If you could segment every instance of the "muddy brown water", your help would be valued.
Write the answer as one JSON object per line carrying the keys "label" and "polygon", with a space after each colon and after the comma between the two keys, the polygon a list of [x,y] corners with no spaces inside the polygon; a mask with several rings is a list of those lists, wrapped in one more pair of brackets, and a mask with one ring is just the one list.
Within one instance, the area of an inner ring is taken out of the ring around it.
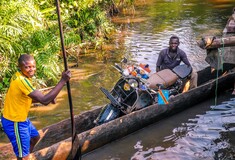
{"label": "muddy brown water", "polygon": [[[191,63],[195,70],[199,70],[209,65],[205,62],[206,52],[197,46],[196,41],[204,36],[210,35],[221,36],[224,27],[235,5],[235,0],[143,0],[139,0],[135,6],[135,10],[128,8],[123,8],[124,14],[113,19],[119,30],[115,37],[114,42],[109,49],[102,51],[79,57],[79,64],[77,68],[71,68],[73,76],[71,83],[71,88],[74,110],[74,114],[78,114],[84,111],[103,105],[108,101],[99,89],[102,86],[110,90],[119,77],[118,72],[111,66],[125,56],[137,63],[145,63],[149,64],[152,71],[155,71],[155,64],[160,50],[168,46],[168,41],[171,35],[175,34],[180,37],[180,47],[186,52]],[[203,103],[201,107],[198,106],[157,123],[134,134],[114,143],[83,157],[83,159],[124,159],[200,159],[205,156],[208,159],[222,159],[228,155],[227,159],[233,159],[228,157],[234,154],[234,106],[235,100],[230,98],[230,93],[224,95],[226,98],[220,101],[228,104],[219,106],[219,110],[213,107],[214,97],[207,103]],[[30,112],[30,118],[37,128],[40,129],[44,127],[70,117],[66,87],[59,95],[57,99],[57,104],[45,106],[33,107]],[[0,131],[0,145],[7,143],[8,141],[4,134]],[[214,158],[215,155],[223,158]]]}
{"label": "muddy brown water", "polygon": [[[235,135],[235,121],[234,117],[235,109],[235,99],[231,95],[231,89],[218,97],[212,97],[206,101],[171,117],[169,117],[119,140],[113,142],[88,154],[83,156],[84,160],[96,159],[97,160],[167,160],[171,159],[178,160],[199,160],[203,159],[212,160],[224,159],[229,160],[235,159],[235,143],[234,139]],[[137,23],[127,23],[125,32],[129,33],[125,41],[126,50],[125,54],[137,62],[148,63],[153,71],[155,69],[155,65],[158,54],[160,50],[168,45],[168,40],[171,35],[175,34],[179,36],[181,40],[180,48],[186,51],[189,58],[195,70],[199,70],[208,65],[205,61],[206,53],[196,45],[196,41],[204,36],[211,35],[222,36],[222,32],[228,18],[231,14],[231,10],[235,5],[235,1],[202,1],[198,0],[170,1],[160,1],[156,0],[151,2],[148,7],[139,6],[139,8],[145,8],[145,11],[141,10],[138,15],[138,19],[145,18],[148,20]],[[129,21],[131,22],[134,18],[130,16]]]}

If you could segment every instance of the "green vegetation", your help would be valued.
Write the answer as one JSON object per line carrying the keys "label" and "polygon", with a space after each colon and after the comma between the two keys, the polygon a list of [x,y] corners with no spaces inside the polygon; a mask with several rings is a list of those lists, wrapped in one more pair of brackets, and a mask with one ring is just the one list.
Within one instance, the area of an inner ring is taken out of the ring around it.
{"label": "green vegetation", "polygon": [[[40,86],[38,87],[44,87],[50,85],[54,85],[57,81],[59,75],[63,67],[61,64],[62,58],[60,52],[60,37],[56,9],[54,0],[1,0],[0,5],[0,83],[0,96],[5,93],[9,85],[10,78],[17,69],[17,60],[19,56],[24,53],[28,53],[34,55],[37,63],[37,81]],[[111,23],[107,15],[110,4],[114,1],[110,0],[69,0],[61,2],[61,15],[64,33],[65,45],[68,52],[68,58],[73,57],[77,57],[76,55],[86,47],[91,47],[96,48],[101,46],[108,39],[109,35],[114,28]],[[69,52],[69,50],[73,50],[75,52]]]}

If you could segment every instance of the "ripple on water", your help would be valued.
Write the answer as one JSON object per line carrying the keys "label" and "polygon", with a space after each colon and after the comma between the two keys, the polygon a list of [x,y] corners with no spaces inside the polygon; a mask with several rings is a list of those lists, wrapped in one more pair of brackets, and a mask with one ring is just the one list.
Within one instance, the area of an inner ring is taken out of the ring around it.
{"label": "ripple on water", "polygon": [[[164,146],[164,143],[173,143],[175,146],[168,147],[157,146],[154,148],[150,148],[144,151],[142,146],[140,150],[133,155],[131,159],[138,159],[138,157],[142,157],[142,159],[150,160],[151,159],[157,160],[172,159],[177,160],[175,159],[183,160],[185,159],[190,160],[205,159],[209,160],[221,158],[224,159],[231,159],[235,158],[235,141],[230,139],[235,136],[235,115],[234,117],[235,109],[235,99],[231,99],[230,101],[223,102],[221,105],[211,106],[211,110],[202,115],[197,115],[195,119],[188,119],[189,123],[184,123],[180,126],[172,130],[172,135],[166,136],[162,146]],[[138,144],[138,146],[141,146],[141,140]]]}

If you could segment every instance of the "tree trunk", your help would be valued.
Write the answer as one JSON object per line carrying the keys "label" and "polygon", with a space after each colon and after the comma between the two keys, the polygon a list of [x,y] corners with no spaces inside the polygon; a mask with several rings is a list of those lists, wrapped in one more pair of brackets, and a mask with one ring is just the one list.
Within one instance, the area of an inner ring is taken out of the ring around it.
{"label": "tree trunk", "polygon": [[235,46],[235,36],[231,36],[231,37],[218,38],[214,37],[205,37],[203,38],[199,41],[197,41],[199,47],[203,49],[215,49],[225,47],[230,47]]}

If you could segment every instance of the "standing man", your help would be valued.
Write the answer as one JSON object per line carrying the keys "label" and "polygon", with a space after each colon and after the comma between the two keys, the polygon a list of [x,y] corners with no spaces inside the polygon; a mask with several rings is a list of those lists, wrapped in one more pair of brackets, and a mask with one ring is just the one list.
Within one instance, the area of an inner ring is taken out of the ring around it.
{"label": "standing man", "polygon": [[65,83],[69,80],[71,76],[71,72],[68,70],[63,72],[60,80],[56,86],[47,94],[43,95],[39,90],[35,89],[31,82],[31,79],[34,75],[36,71],[36,63],[33,56],[26,54],[22,54],[18,60],[18,64],[19,70],[12,76],[9,89],[8,89],[5,100],[3,114],[2,119],[2,123],[4,131],[7,135],[13,147],[13,149],[18,160],[29,160],[29,155],[33,150],[34,147],[40,138],[39,134],[37,130],[28,118],[28,113],[32,102],[39,102],[44,105],[48,105],[50,103],[54,103],[54,100],[58,94],[62,89]]}
{"label": "standing man", "polygon": [[[157,72],[164,69],[172,69],[177,66],[180,65],[181,62],[183,62],[189,67],[191,67],[191,65],[188,60],[186,53],[178,47],[180,43],[179,40],[180,39],[176,36],[172,36],[169,41],[169,47],[164,49],[160,51],[158,59],[156,65],[156,72]],[[190,84],[190,89],[197,87],[197,79],[198,77],[196,72],[192,71],[191,75]]]}

